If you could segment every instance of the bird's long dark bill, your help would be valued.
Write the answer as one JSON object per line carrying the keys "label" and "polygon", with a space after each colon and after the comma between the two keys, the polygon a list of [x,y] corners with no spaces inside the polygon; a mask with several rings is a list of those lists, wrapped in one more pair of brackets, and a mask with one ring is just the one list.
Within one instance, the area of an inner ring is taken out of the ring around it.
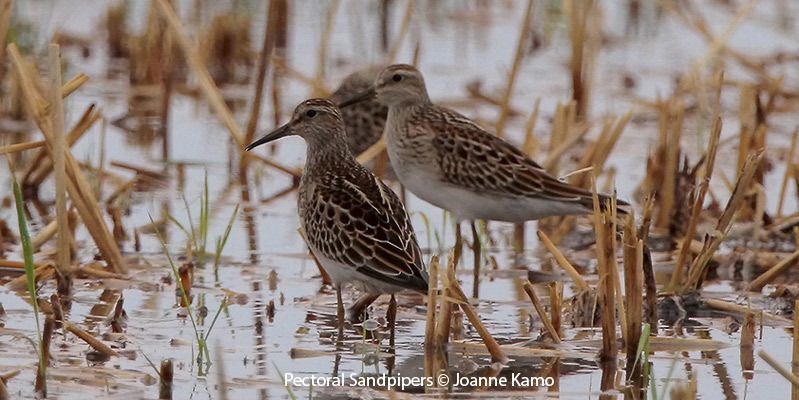
{"label": "bird's long dark bill", "polygon": [[259,139],[248,145],[245,148],[246,151],[250,151],[254,148],[289,135],[291,130],[291,122],[284,125],[265,135]]}
{"label": "bird's long dark bill", "polygon": [[351,105],[365,101],[375,97],[376,93],[375,89],[372,87],[363,92],[357,94],[350,98],[343,101],[337,105],[340,109]]}

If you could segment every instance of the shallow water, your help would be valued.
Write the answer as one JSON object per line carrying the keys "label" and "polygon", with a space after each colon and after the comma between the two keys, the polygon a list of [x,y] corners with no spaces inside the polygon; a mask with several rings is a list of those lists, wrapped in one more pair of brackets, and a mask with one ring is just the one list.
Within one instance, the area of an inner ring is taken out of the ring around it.
{"label": "shallow water", "polygon": [[[175,361],[175,398],[219,398],[220,379],[225,381],[229,398],[290,398],[280,373],[317,377],[392,372],[408,377],[423,376],[424,299],[416,295],[401,295],[394,360],[376,352],[358,329],[349,329],[344,347],[338,351],[328,334],[335,329],[335,295],[322,285],[318,270],[297,233],[296,192],[266,201],[291,186],[291,178],[255,162],[249,188],[253,199],[236,218],[217,275],[210,264],[195,271],[194,304],[204,302],[209,314],[200,325],[208,328],[227,290],[240,295],[222,311],[209,339],[213,364],[205,377],[192,361],[196,346],[190,321],[179,316],[171,273],[156,236],[142,233],[142,252],[134,252],[132,240],[122,244],[132,272],[132,280],[78,280],[70,320],[97,334],[109,331],[104,318],[89,315],[105,299],[123,296],[128,319],[124,338],[114,344],[128,355],[95,364],[86,360],[89,347],[71,335],[56,336],[52,351],[55,361],[49,370],[49,394],[54,398],[104,397],[153,399],[158,392],[157,375],[146,358],[157,364],[170,357]],[[450,101],[465,97],[465,82],[480,78],[486,91],[501,93],[516,44],[523,2],[496,2],[480,10],[474,3],[420,1],[408,41],[400,50],[400,61],[410,61],[414,41],[419,40],[419,61],[433,100]],[[230,168],[231,143],[224,129],[202,101],[176,94],[171,104],[166,186],[133,193],[125,227],[129,231],[171,212],[183,225],[189,221],[179,193],[183,192],[196,219],[206,172],[212,207],[208,247],[223,232],[235,205],[241,202],[241,190]],[[638,99],[671,94],[675,73],[684,72],[707,51],[707,43],[669,13],[659,20],[649,14],[638,35],[625,35],[625,1],[605,3],[603,17],[610,44],[603,46],[597,61],[591,109],[593,137],[598,133],[603,114],[623,114]],[[699,398],[744,398],[761,395],[786,397],[791,385],[757,357],[754,371],[742,371],[738,333],[729,334],[706,321],[706,327],[685,328],[680,336],[724,341],[731,346],[717,351],[662,351],[652,357],[658,393],[696,374]],[[64,77],[84,71],[92,80],[66,100],[69,127],[90,103],[97,103],[110,121],[128,111],[127,75],[110,79],[103,41],[95,35],[106,6],[102,1],[84,2],[77,8],[62,0],[19,2],[17,18],[40,20],[42,39],[59,30],[91,38],[91,55],[86,59],[73,49],[64,50],[69,64]],[[519,343],[539,337],[540,322],[531,327],[530,304],[521,288],[529,270],[552,269],[533,234],[536,223],[527,223],[526,252],[514,255],[509,244],[512,226],[491,222],[490,233],[497,243],[486,251],[498,261],[497,271],[484,267],[477,310],[491,333],[502,343]],[[568,38],[563,19],[547,19],[543,3],[537,6],[537,22],[554,21],[552,44],[532,54],[523,63],[512,106],[527,115],[536,99],[541,97],[541,115],[536,134],[546,143],[554,107],[569,98]],[[514,357],[501,376],[538,376],[552,370],[559,398],[599,398],[603,372],[595,358],[596,344],[568,345],[571,355],[560,358]],[[376,7],[372,2],[345,1],[337,14],[331,41],[328,75],[336,82],[364,60],[377,62],[382,58],[371,35]],[[753,57],[797,50],[795,25],[788,30],[775,28],[777,1],[761,2],[730,39],[730,46]],[[643,175],[647,152],[657,140],[657,118],[630,123],[607,165],[616,169],[616,185],[620,198],[630,199]],[[109,165],[113,160],[160,171],[164,165],[161,138],[149,140],[108,124],[105,141],[105,168],[127,179],[132,173]],[[313,75],[324,12],[315,1],[292,2],[289,62],[297,70]],[[419,240],[428,253],[445,255],[455,238],[441,211],[408,194],[408,205]],[[27,340],[1,336],[0,372],[21,368],[23,373],[8,382],[10,394],[23,398],[32,396],[36,356]],[[0,303],[6,311],[1,324],[35,338],[31,309],[24,298],[0,286]],[[755,344],[789,367],[792,336],[783,327],[764,327]],[[357,387],[293,387],[297,397],[389,397],[389,393]],[[451,353],[451,375],[484,374],[491,363],[486,355]],[[547,396],[547,388],[504,387],[473,393],[474,387],[454,387],[453,392],[485,397]],[[76,158],[95,165],[100,157],[100,124],[96,124],[73,149]],[[302,166],[304,143],[293,137],[280,143],[271,158],[286,165]],[[688,119],[682,142],[692,160],[704,147],[706,126]],[[788,112],[773,117],[770,147],[785,148],[795,120]],[[724,137],[737,136],[737,91],[724,94]],[[732,16],[729,10],[712,2],[700,5],[714,32],[722,31]],[[304,84],[287,79],[282,99],[285,115],[310,92]],[[171,254],[183,254],[186,236],[172,224],[166,231]],[[465,251],[458,277],[468,295],[472,290],[471,251]],[[248,2],[256,44],[263,28],[264,4]],[[735,282],[719,281],[708,287],[714,297],[736,299]],[[147,1],[131,1],[131,25],[142,29],[147,13]],[[566,329],[566,342],[601,339],[598,330]],[[496,107],[461,107],[462,112],[489,121],[496,117]],[[524,118],[515,118],[505,131],[512,142],[522,141]],[[767,188],[778,188],[785,164],[777,162],[767,178]],[[735,156],[719,158],[717,168],[734,177]],[[89,248],[81,251],[81,261],[91,260],[93,244],[84,229],[77,236]],[[253,90],[248,86],[223,88],[231,97],[247,99]],[[272,103],[266,100],[259,127],[271,128]],[[392,2],[394,33],[398,27],[405,4]],[[798,80],[796,69],[786,64],[782,72],[792,88]],[[371,311],[380,322],[388,300],[382,298]],[[713,189],[722,200],[729,194],[719,179],[713,179]],[[238,122],[245,125],[250,105],[236,109]],[[42,200],[53,199],[50,180],[42,186]],[[476,344],[479,338],[468,323],[463,336]],[[623,76],[633,75],[637,85],[624,91]],[[745,80],[747,72],[731,67],[728,75]],[[0,211],[5,221],[14,221],[11,207]],[[795,198],[789,194],[786,215],[796,209]],[[769,190],[768,209],[774,209],[778,198]],[[48,296],[56,289],[51,281],[39,293]],[[208,16],[221,10],[217,4],[203,10]],[[274,302],[274,318],[267,317],[268,303]],[[383,333],[380,350],[386,352],[388,339]],[[190,9],[190,2],[178,2],[180,10]],[[2,181],[9,182],[7,170],[1,169]],[[354,299],[353,292],[346,292],[345,302]],[[574,294],[568,281],[565,296]],[[107,180],[105,194],[114,189]],[[667,328],[660,335],[675,334]],[[737,154],[731,144],[725,150]]]}

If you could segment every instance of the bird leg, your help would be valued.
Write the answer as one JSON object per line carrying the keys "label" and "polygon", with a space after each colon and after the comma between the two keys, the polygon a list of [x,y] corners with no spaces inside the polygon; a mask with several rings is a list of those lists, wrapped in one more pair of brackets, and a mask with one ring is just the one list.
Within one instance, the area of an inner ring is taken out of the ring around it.
{"label": "bird leg", "polygon": [[356,300],[356,301],[348,310],[348,318],[351,323],[357,323],[362,321],[365,319],[362,319],[365,309],[375,301],[379,296],[379,294],[365,293]]}
{"label": "bird leg", "polygon": [[395,328],[397,309],[397,305],[395,295],[391,294],[388,308],[387,313],[387,317],[388,326],[390,333],[389,341],[389,345],[392,349],[395,344]]}
{"label": "bird leg", "polygon": [[462,238],[461,227],[460,221],[456,221],[455,226],[455,242],[453,258],[454,258],[453,263],[456,269],[459,263],[462,252],[463,243]]}
{"label": "bird leg", "polygon": [[479,281],[480,270],[481,260],[481,242],[478,233],[476,225],[476,221],[472,220],[471,223],[472,237],[473,241],[472,246],[474,254],[474,269],[473,292],[473,297],[478,299]]}
{"label": "bird leg", "polygon": [[343,339],[344,331],[344,324],[345,312],[342,299],[341,284],[337,285],[336,284],[337,307],[338,334],[338,340],[340,343]]}

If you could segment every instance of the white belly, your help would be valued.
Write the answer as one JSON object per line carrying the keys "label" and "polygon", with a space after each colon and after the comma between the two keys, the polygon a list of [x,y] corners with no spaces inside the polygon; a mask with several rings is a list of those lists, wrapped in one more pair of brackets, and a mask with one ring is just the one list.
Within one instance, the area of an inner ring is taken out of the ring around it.
{"label": "white belly", "polygon": [[332,282],[336,287],[347,283],[351,283],[361,291],[378,294],[392,294],[404,289],[392,284],[379,281],[363,274],[357,271],[356,268],[330,259],[326,257],[320,252],[310,246],[312,252],[321,265],[330,277]]}
{"label": "white belly", "polygon": [[474,220],[479,219],[509,222],[521,222],[540,219],[545,217],[567,215],[581,214],[589,212],[579,203],[565,203],[543,199],[514,196],[502,196],[486,193],[481,193],[459,187],[442,181],[437,175],[413,166],[406,165],[402,168],[394,168],[402,184],[417,197],[454,214],[455,218],[460,221]]}

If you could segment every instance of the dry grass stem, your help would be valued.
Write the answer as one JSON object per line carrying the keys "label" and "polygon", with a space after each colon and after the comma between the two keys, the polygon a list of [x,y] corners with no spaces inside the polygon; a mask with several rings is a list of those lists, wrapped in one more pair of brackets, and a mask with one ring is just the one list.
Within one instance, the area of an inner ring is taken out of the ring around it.
{"label": "dry grass stem", "polygon": [[525,292],[531,300],[538,315],[549,335],[556,344],[562,343],[559,334],[553,325],[551,319],[547,316],[543,305],[534,290],[532,283],[526,281],[523,287]]}
{"label": "dry grass stem", "polygon": [[428,274],[429,278],[427,302],[426,322],[425,329],[425,358],[425,376],[433,376],[434,359],[438,351],[434,338],[436,329],[436,315],[439,267],[438,256],[433,256],[430,261]]}
{"label": "dry grass stem", "polygon": [[[193,72],[199,83],[202,91],[214,112],[219,116],[241,154],[246,146],[244,135],[216,85],[197,51],[192,45],[188,36],[184,31],[174,10],[166,0],[154,0],[166,20],[167,24],[184,55],[190,68]],[[276,168],[279,164],[270,161],[266,164],[286,173],[293,170],[285,167]]]}
{"label": "dry grass stem", "polygon": [[[56,213],[56,220],[58,228],[57,249],[57,260],[56,265],[61,278],[66,281],[71,281],[71,260],[70,235],[66,202],[66,172],[65,159],[66,143],[64,133],[64,112],[61,91],[61,64],[60,47],[55,44],[50,44],[49,50],[50,100],[52,124],[52,135],[53,139],[51,156],[54,166],[55,189],[56,199],[55,203]],[[71,292],[70,288],[59,285],[59,289],[67,290],[58,294],[62,296]]]}
{"label": "dry grass stem", "polygon": [[0,155],[14,153],[31,149],[42,147],[45,145],[45,141],[35,141],[33,142],[28,142],[9,145],[4,146],[0,146]]}
{"label": "dry grass stem", "polygon": [[82,73],[81,73],[71,79],[67,82],[61,87],[61,93],[62,97],[68,97],[72,93],[78,89],[89,80],[88,76]]}
{"label": "dry grass stem", "polygon": [[464,313],[480,336],[486,348],[492,357],[492,362],[498,362],[504,365],[508,360],[500,346],[487,330],[480,319],[476,311],[468,301],[457,280],[450,280],[449,286],[453,298],[460,302],[459,304]]}
{"label": "dry grass stem", "polygon": [[783,216],[782,212],[786,193],[789,180],[794,170],[793,166],[797,144],[797,138],[799,135],[799,127],[796,127],[793,132],[789,149],[786,159],[786,165],[782,180],[781,186],[778,199],[778,203],[776,213],[776,217],[778,218]]}
{"label": "dry grass stem", "polygon": [[[13,0],[0,0],[0,65],[4,65],[4,46],[3,46],[6,42],[6,36],[8,32],[12,13]],[[0,80],[2,80],[2,75],[0,75]],[[1,70],[0,74],[2,74]]]}
{"label": "dry grass stem", "polygon": [[[324,26],[321,31],[319,43],[315,80],[321,82],[326,82],[326,64],[328,60],[328,53],[330,41],[334,24],[335,16],[339,8],[340,0],[333,0],[328,2],[325,14]],[[314,90],[309,97],[319,97],[324,94]]]}
{"label": "dry grass stem", "polygon": [[448,257],[448,262],[445,273],[440,275],[442,300],[438,313],[438,317],[435,324],[434,343],[439,347],[445,345],[449,340],[451,327],[452,307],[453,301],[451,301],[452,297],[452,293],[449,287],[451,280],[455,279],[454,273],[455,265],[455,261],[454,250],[451,250]]}
{"label": "dry grass stem", "polygon": [[629,214],[625,220],[623,232],[623,250],[625,295],[627,315],[626,336],[625,345],[628,365],[635,364],[636,353],[641,334],[643,310],[643,241],[638,239],[633,214]]}
{"label": "dry grass stem", "polygon": [[[795,300],[792,339],[793,337],[792,354],[792,372],[794,376],[799,375],[799,300]],[[791,395],[791,400],[799,400],[799,386],[792,386]]]}
{"label": "dry grass stem", "polygon": [[794,266],[799,258],[799,249],[782,260],[752,281],[751,281],[747,287],[747,291],[754,291],[759,292],[767,284],[793,266]]}
{"label": "dry grass stem", "polygon": [[563,255],[542,230],[538,230],[537,233],[540,240],[555,259],[558,265],[569,275],[578,288],[578,291],[583,291],[589,289],[590,287],[580,274]]}
{"label": "dry grass stem", "polygon": [[[53,161],[45,147],[37,153],[32,161],[28,164],[23,175],[22,186],[28,188],[38,188],[41,184],[49,175],[52,171],[53,165]],[[93,125],[100,118],[101,114],[94,105],[90,105],[82,115],[67,135],[67,146],[72,147]]]}
{"label": "dry grass stem", "polygon": [[[100,212],[100,208],[87,181],[70,152],[65,151],[65,163],[68,174],[67,187],[73,205],[77,208],[82,220],[110,267],[117,272],[126,273],[127,268],[118,248],[111,235]],[[55,140],[52,130],[52,122],[45,111],[46,102],[37,91],[35,72],[27,69],[15,44],[9,44],[8,51],[15,71],[20,82],[27,108],[46,138],[49,151],[54,152],[51,147]]]}
{"label": "dry grass stem", "polygon": [[[259,54],[255,88],[254,94],[244,140],[247,143],[251,143],[255,138],[255,133],[257,129],[258,120],[261,113],[261,107],[266,77],[266,73],[271,63],[275,40],[276,18],[277,14],[275,8],[278,3],[270,1],[269,6],[266,7],[266,26],[265,26],[261,52]],[[245,176],[247,162],[250,158],[242,157],[240,161],[240,174]]]}
{"label": "dry grass stem", "polygon": [[763,151],[748,156],[739,178],[723,212],[717,223],[715,230],[712,234],[706,237],[702,251],[694,260],[689,270],[689,275],[687,283],[683,286],[683,290],[694,288],[698,288],[704,276],[707,266],[726,235],[735,214],[744,203],[745,196],[751,186],[752,179],[763,155]]}
{"label": "dry grass stem", "polygon": [[692,208],[689,223],[682,241],[681,248],[674,269],[669,286],[672,290],[678,288],[681,282],[683,267],[687,261],[689,248],[688,243],[693,240],[699,220],[700,214],[704,204],[705,197],[709,187],[709,183],[713,172],[720,134],[722,126],[721,119],[717,116],[714,120],[711,130],[710,140],[705,157],[704,170],[704,175],[699,187],[699,191]]}
{"label": "dry grass stem", "polygon": [[760,310],[754,309],[729,302],[715,299],[702,299],[703,303],[708,307],[713,309],[745,315],[750,312],[754,312],[762,315],[763,322],[767,322],[778,325],[789,325],[794,324],[792,320]]}
{"label": "dry grass stem", "polygon": [[530,28],[533,15],[533,10],[534,0],[528,0],[523,20],[519,28],[519,32],[512,65],[507,79],[500,106],[500,113],[495,128],[495,132],[498,137],[503,137],[504,130],[509,113],[513,90],[523,57],[527,37],[531,31]]}
{"label": "dry grass stem", "polygon": [[778,361],[769,354],[763,350],[759,350],[757,354],[767,363],[775,370],[792,384],[792,390],[798,388],[799,388],[799,377],[793,374]]}
{"label": "dry grass stem", "polygon": [[592,179],[594,213],[593,214],[596,241],[597,263],[597,272],[599,277],[598,290],[598,306],[601,311],[602,345],[600,352],[600,359],[607,360],[615,359],[617,354],[616,317],[616,309],[614,302],[616,295],[615,281],[611,269],[615,267],[615,214],[612,203],[610,215],[603,212],[596,189],[595,179]]}
{"label": "dry grass stem", "polygon": [[399,51],[407,36],[409,29],[411,20],[415,10],[415,0],[407,0],[406,6],[398,35],[391,47],[388,55],[387,64],[393,64],[397,59]]}
{"label": "dry grass stem", "polygon": [[63,321],[63,325],[66,331],[68,331],[74,334],[84,341],[97,351],[109,357],[119,355],[107,345],[90,334],[72,323],[68,321]]}
{"label": "dry grass stem", "polygon": [[324,83],[306,75],[288,65],[282,57],[274,56],[271,61],[275,68],[288,77],[299,81],[311,87],[314,92],[319,93],[321,97],[329,97],[332,91],[326,87]]}
{"label": "dry grass stem", "polygon": [[531,157],[535,157],[538,153],[540,144],[535,135],[535,130],[539,114],[541,99],[537,98],[534,104],[533,110],[530,114],[525,125],[525,137],[522,148],[525,153],[526,154]]}

